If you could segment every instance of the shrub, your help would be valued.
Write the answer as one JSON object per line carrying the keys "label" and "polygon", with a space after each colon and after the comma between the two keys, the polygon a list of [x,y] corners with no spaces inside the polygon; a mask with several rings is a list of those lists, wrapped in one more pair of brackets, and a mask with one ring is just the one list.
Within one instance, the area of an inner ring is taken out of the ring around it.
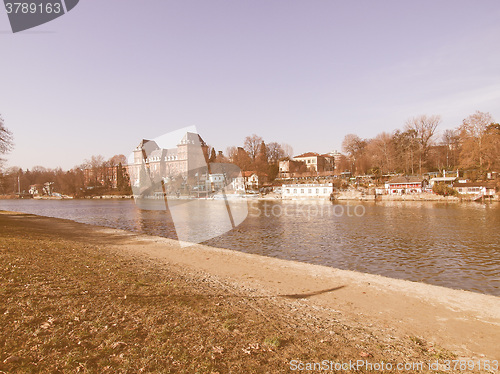
{"label": "shrub", "polygon": [[457,195],[457,191],[452,188],[449,186],[443,183],[435,183],[433,186],[433,192],[440,195],[447,196],[453,196]]}

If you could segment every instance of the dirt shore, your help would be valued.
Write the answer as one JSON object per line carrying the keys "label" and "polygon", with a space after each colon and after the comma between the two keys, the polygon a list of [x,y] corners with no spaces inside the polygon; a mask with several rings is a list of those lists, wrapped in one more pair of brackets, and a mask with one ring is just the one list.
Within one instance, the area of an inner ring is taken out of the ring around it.
{"label": "dirt shore", "polygon": [[[392,369],[384,372],[438,372],[428,363],[438,363],[440,372],[485,372],[484,363],[489,361],[491,370],[496,368],[493,360],[500,360],[500,298],[492,296],[289,261],[270,258],[199,245],[184,247],[172,240],[76,223],[71,221],[10,212],[0,212],[0,372],[175,372],[198,373],[291,372],[316,362],[339,368],[338,372],[366,371],[369,364],[391,363]],[[447,370],[446,360],[461,360],[470,366]]]}

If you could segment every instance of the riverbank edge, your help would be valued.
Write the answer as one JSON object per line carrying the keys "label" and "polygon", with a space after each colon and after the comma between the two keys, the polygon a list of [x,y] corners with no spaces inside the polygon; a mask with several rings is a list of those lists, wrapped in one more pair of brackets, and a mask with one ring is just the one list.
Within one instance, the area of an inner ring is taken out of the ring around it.
{"label": "riverbank edge", "polygon": [[[423,202],[467,203],[476,202],[469,197],[446,196],[427,194],[409,194],[405,195],[370,195],[360,196],[340,195],[336,196],[333,202],[353,201],[370,202],[390,202],[394,201],[403,202],[407,201],[412,202],[418,201]],[[313,197],[295,198],[283,198],[276,195],[267,196],[245,195],[238,196],[240,200],[257,201],[288,201],[305,202],[330,201],[330,198]],[[37,200],[113,200],[134,199],[133,195],[102,195],[97,196],[76,198],[71,196],[59,197],[36,197],[30,199]],[[15,196],[5,195],[0,195],[0,200],[24,200]],[[500,195],[493,198],[488,198],[480,203],[500,202]],[[175,196],[171,196],[167,199],[182,200]],[[229,195],[231,200],[235,198]]]}
{"label": "riverbank edge", "polygon": [[[83,228],[91,233],[117,238],[125,240],[120,245],[106,244],[112,250],[181,268],[192,274],[208,274],[252,294],[289,296],[318,315],[332,316],[346,324],[367,329],[376,336],[394,335],[398,337],[413,336],[422,338],[456,353],[458,357],[500,359],[500,350],[496,347],[500,330],[500,301],[499,297],[386,277],[267,257],[196,244],[180,243],[169,239],[133,233],[127,231],[83,224],[61,219],[37,216],[43,220],[54,233]],[[14,212],[0,212],[0,214],[17,214]]]}

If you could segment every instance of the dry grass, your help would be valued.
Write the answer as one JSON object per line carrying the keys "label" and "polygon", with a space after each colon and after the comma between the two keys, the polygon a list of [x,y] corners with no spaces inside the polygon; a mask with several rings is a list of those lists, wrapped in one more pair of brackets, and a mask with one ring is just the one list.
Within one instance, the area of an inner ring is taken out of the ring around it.
{"label": "dry grass", "polygon": [[309,362],[328,360],[335,361],[364,360],[393,362],[427,360],[432,358],[421,339],[394,340],[390,343],[379,341],[367,332],[344,325],[332,319],[320,318],[300,308],[299,302],[271,297],[254,297],[248,292],[219,282],[207,275],[188,275],[181,269],[172,269],[168,265],[130,258],[80,237],[61,236],[44,229],[29,217],[0,215],[0,371],[8,372],[93,373],[174,373],[268,373],[289,372],[291,359]]}

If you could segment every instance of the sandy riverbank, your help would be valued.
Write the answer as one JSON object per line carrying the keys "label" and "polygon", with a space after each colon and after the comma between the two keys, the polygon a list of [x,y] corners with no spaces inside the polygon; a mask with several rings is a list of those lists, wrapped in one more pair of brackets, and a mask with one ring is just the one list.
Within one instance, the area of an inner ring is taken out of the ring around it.
{"label": "sandy riverbank", "polygon": [[0,342],[0,369],[9,372],[38,369],[72,372],[77,369],[104,372],[122,370],[155,372],[288,372],[292,358],[308,362],[326,360],[345,362],[351,360],[368,360],[372,362],[424,362],[454,358],[482,360],[500,358],[498,339],[500,331],[500,298],[492,296],[312,265],[269,258],[199,245],[182,248],[175,241],[112,229],[85,225],[65,220],[2,212],[0,216],[0,247],[2,272],[0,291],[2,300],[0,322],[3,333]]}
{"label": "sandy riverbank", "polygon": [[[371,333],[391,332],[399,336],[418,336],[465,356],[482,355],[500,360],[500,349],[497,345],[500,334],[500,298],[493,296],[374,275],[291,261],[283,260],[200,245],[194,245],[180,250],[170,239],[154,237],[141,237],[142,244],[126,247],[130,254],[138,253],[184,267],[191,271],[208,273],[247,289],[251,289],[260,294],[273,295],[308,295],[307,304],[325,309],[326,314],[333,312],[337,318],[357,327],[376,326]],[[109,233],[117,232],[111,229]]]}

